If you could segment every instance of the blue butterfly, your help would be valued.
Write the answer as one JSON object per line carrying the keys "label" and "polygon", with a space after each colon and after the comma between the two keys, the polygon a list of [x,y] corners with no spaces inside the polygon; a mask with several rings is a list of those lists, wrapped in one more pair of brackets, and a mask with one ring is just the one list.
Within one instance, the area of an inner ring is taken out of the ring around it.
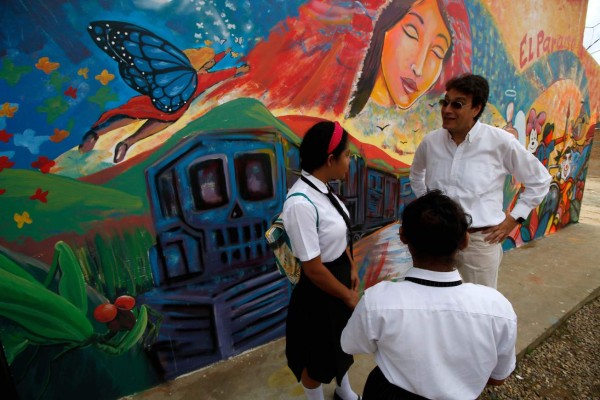
{"label": "blue butterfly", "polygon": [[151,32],[133,24],[115,21],[94,21],[88,28],[88,32],[97,46],[119,63],[120,75],[127,85],[142,94],[150,97],[154,105],[158,110],[169,113],[177,111],[192,97],[197,85],[197,73],[184,53],[166,40],[160,38]]}

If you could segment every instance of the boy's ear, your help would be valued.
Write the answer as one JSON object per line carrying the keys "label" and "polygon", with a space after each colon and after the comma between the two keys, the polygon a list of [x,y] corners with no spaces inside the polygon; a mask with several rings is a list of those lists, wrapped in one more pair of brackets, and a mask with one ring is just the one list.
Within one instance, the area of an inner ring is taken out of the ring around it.
{"label": "boy's ear", "polygon": [[403,230],[402,225],[400,228],[400,238],[402,243],[407,244],[407,243]]}
{"label": "boy's ear", "polygon": [[467,247],[470,239],[469,233],[467,232],[465,232],[465,234],[461,241],[459,243],[458,249],[462,251],[463,250]]}

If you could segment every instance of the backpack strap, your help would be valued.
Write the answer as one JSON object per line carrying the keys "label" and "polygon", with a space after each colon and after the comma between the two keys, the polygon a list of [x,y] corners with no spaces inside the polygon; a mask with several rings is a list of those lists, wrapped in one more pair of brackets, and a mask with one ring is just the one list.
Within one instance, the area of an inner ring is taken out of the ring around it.
{"label": "backpack strap", "polygon": [[319,215],[318,210],[316,206],[310,199],[306,194],[297,192],[289,195],[288,195],[286,199],[295,196],[301,196],[305,198],[312,204],[315,209],[317,218],[316,221],[316,226],[318,231],[319,227]]}
{"label": "backpack strap", "polygon": [[348,215],[344,211],[341,206],[338,200],[334,194],[330,186],[326,182],[326,185],[328,192],[326,193],[321,192],[313,183],[304,176],[300,178],[308,185],[316,191],[326,196],[337,211],[343,219],[347,227],[349,236],[349,242],[350,254],[353,260],[354,259],[353,250],[353,242],[352,227],[351,222]]}

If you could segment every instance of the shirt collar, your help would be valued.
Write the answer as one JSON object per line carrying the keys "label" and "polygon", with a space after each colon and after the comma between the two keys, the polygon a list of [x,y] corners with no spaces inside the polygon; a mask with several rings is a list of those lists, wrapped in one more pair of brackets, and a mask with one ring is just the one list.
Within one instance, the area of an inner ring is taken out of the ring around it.
{"label": "shirt collar", "polygon": [[[479,136],[480,132],[481,122],[477,120],[474,125],[467,134],[465,140],[470,143],[476,138]],[[453,142],[452,136],[449,131],[446,130],[448,139]]]}
{"label": "shirt collar", "polygon": [[301,172],[302,176],[306,177],[310,182],[316,185],[316,187],[320,189],[321,191],[326,192],[328,191],[328,188],[325,183],[324,183],[320,180],[309,173],[303,170]]}
{"label": "shirt collar", "polygon": [[433,271],[415,267],[411,267],[407,272],[405,276],[428,280],[438,282],[452,282],[461,280],[461,277],[458,271],[459,270],[455,270],[447,272],[443,272]]}
{"label": "shirt collar", "polygon": [[480,131],[481,121],[477,120],[474,125],[469,132],[466,137],[466,140],[470,143],[479,136],[481,129]]}

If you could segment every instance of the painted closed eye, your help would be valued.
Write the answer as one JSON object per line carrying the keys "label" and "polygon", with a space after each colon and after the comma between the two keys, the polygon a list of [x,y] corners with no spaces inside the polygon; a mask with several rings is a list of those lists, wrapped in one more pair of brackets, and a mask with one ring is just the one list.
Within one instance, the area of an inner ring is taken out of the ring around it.
{"label": "painted closed eye", "polygon": [[436,45],[432,47],[431,50],[435,56],[441,60],[443,60],[446,54],[447,50],[444,50],[441,46],[437,45]]}
{"label": "painted closed eye", "polygon": [[403,25],[402,28],[406,35],[410,38],[418,41],[419,40],[419,36],[418,31],[415,26],[411,24],[406,24],[408,25]]}

